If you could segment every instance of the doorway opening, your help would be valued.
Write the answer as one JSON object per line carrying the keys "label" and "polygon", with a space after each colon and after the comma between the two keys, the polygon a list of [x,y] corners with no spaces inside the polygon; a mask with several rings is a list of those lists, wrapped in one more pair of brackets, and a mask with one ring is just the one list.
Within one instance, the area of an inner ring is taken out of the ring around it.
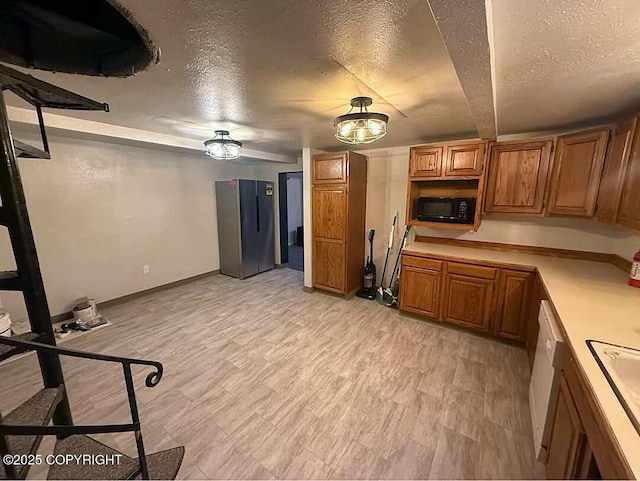
{"label": "doorway opening", "polygon": [[283,264],[287,263],[289,268],[300,271],[304,271],[304,237],[303,214],[303,190],[302,171],[297,172],[288,172],[279,174],[279,199],[280,221],[280,241],[281,261]]}

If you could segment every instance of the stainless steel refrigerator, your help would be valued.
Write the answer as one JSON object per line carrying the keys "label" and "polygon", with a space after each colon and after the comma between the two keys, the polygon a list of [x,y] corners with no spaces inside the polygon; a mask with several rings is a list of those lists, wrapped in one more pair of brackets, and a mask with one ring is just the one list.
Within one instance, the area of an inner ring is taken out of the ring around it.
{"label": "stainless steel refrigerator", "polygon": [[228,181],[215,181],[220,261],[220,270],[222,274],[242,279],[275,268],[274,229],[274,182],[238,179]]}

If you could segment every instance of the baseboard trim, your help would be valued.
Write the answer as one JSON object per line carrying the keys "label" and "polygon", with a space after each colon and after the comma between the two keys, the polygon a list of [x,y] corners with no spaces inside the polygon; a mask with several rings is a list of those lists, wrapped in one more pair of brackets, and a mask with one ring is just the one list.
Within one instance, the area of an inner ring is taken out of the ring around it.
{"label": "baseboard trim", "polygon": [[[102,308],[106,308],[124,303],[147,295],[177,287],[199,280],[219,274],[221,270],[217,269],[218,270],[211,271],[175,281],[165,284],[133,293],[109,300],[97,303],[98,309]],[[73,315],[71,311],[51,316],[51,322],[54,323],[72,319]]]}
{"label": "baseboard trim", "polygon": [[625,259],[620,256],[616,254],[611,254],[611,256],[610,263],[621,269],[628,273],[630,273],[632,265],[632,261],[630,260]]}
{"label": "baseboard trim", "polygon": [[275,264],[275,269],[283,269],[288,268],[289,263],[287,262],[288,263]]}
{"label": "baseboard trim", "polygon": [[574,259],[609,263],[627,272],[631,270],[631,262],[615,254],[545,247],[503,243],[457,239],[429,236],[415,236],[415,242],[421,242],[432,243],[492,250],[509,251],[522,253]]}
{"label": "baseboard trim", "polygon": [[314,293],[316,291],[315,287],[310,287],[304,286],[303,288],[304,292],[309,293]]}

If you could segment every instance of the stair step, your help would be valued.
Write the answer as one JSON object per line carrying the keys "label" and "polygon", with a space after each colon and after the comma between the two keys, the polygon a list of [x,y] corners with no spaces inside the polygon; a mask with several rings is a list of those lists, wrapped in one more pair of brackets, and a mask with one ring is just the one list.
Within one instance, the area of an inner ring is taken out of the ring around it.
{"label": "stair step", "polygon": [[[62,386],[57,388],[46,388],[41,390],[25,402],[3,418],[2,423],[10,425],[47,425],[52,418],[54,410],[62,398],[63,390]],[[6,437],[12,455],[27,455],[36,453],[42,440],[42,436],[18,436],[12,435]],[[23,466],[17,470],[17,478],[24,478],[28,470],[28,466]]]}
{"label": "stair step", "polygon": [[[138,460],[129,457],[112,448],[103,444],[88,436],[82,435],[74,435],[57,442],[53,455],[80,454],[111,456],[120,455],[119,464],[103,465],[84,465],[75,463],[60,465],[52,465],[49,470],[48,480],[122,480],[131,479],[139,475],[140,468]],[[176,447],[146,456],[150,479],[174,479],[177,475],[184,456],[184,447]]]}
{"label": "stair step", "polygon": [[17,271],[0,271],[0,290],[13,291],[18,291],[22,290],[22,281]]}
{"label": "stair step", "polygon": [[178,447],[162,451],[146,456],[149,474],[149,478],[153,480],[171,480],[175,479],[181,466],[185,451],[184,446]]}
{"label": "stair step", "polygon": [[[3,344],[0,343],[0,362],[5,360],[15,355],[25,352],[22,348],[20,348]],[[37,333],[28,332],[10,337],[25,341],[37,341],[40,336]]]}
{"label": "stair step", "polygon": [[45,151],[15,139],[13,140],[15,153],[16,157],[24,158],[41,159],[50,159],[50,154]]}
{"label": "stair step", "polygon": [[111,456],[119,455],[119,464],[85,465],[72,462],[68,464],[54,464],[49,468],[48,479],[55,480],[124,480],[134,478],[139,470],[139,463],[135,460],[104,444],[86,435],[73,435],[57,441],[53,455],[65,455],[70,454],[74,455]]}

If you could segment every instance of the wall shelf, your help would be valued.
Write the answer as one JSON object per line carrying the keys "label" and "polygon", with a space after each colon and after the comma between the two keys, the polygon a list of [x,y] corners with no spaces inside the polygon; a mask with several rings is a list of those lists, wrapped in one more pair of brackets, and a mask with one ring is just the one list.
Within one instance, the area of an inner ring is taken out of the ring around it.
{"label": "wall shelf", "polygon": [[[482,198],[482,190],[483,183],[481,179],[442,179],[420,180],[410,178],[408,187],[407,198],[407,208],[406,217],[408,225],[419,227],[427,227],[441,229],[466,230],[477,230],[480,223],[480,217]],[[470,224],[463,224],[432,222],[421,221],[417,219],[418,199],[421,197],[435,197],[472,198],[476,199],[476,211],[474,217],[474,222]]]}
{"label": "wall shelf", "polygon": [[424,227],[440,229],[444,229],[465,230],[467,231],[476,229],[475,228],[474,224],[460,224],[450,223],[432,222],[422,221],[415,219],[411,219],[407,224],[416,227]]}

